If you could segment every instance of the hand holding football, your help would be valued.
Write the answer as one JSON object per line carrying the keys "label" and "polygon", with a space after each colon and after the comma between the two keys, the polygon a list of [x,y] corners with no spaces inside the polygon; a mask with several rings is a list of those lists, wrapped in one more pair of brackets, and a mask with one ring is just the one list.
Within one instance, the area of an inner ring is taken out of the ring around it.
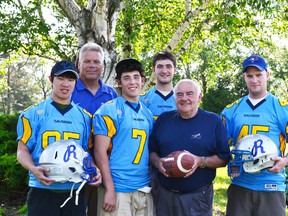
{"label": "hand holding football", "polygon": [[194,163],[194,159],[190,153],[183,151],[175,151],[171,153],[164,159],[163,166],[166,169],[166,173],[170,176],[168,177],[174,177],[178,178],[183,177],[191,170]]}

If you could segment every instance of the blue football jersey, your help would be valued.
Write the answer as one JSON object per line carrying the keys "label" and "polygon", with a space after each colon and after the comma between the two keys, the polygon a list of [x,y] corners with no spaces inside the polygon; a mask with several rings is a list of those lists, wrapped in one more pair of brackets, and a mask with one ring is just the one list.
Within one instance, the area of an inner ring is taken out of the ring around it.
{"label": "blue football jersey", "polygon": [[[254,106],[246,96],[226,107],[221,114],[222,119],[227,129],[228,138],[232,138],[235,145],[238,140],[249,134],[262,134],[270,138],[276,144],[279,151],[279,156],[283,156],[286,147],[285,143],[288,136],[288,107],[286,102],[280,100],[271,94],[268,94],[264,99]],[[256,174],[249,174],[245,172],[238,177],[232,180],[233,183],[253,190],[264,191],[285,191],[286,188],[284,170],[278,174],[274,174],[266,170],[264,170]]]}
{"label": "blue football jersey", "polygon": [[[59,109],[55,102],[50,98],[42,102],[29,108],[20,114],[17,126],[17,135],[18,133],[17,141],[21,140],[30,149],[30,153],[35,165],[39,166],[39,159],[42,152],[49,144],[59,140],[66,140],[71,139],[79,144],[85,151],[88,150],[88,143],[91,133],[92,119],[90,114],[82,108],[74,104],[73,102],[63,110]],[[49,186],[42,185],[33,174],[29,172],[29,186],[32,187],[57,190],[70,190],[73,183],[69,182],[63,183],[54,183]],[[79,187],[80,183],[74,187]]]}
{"label": "blue football jersey", "polygon": [[[148,140],[152,130],[153,123],[153,117],[151,112],[140,102],[136,108],[122,97],[119,97],[106,103],[97,110],[93,118],[94,134],[95,135],[99,134],[111,137],[111,145],[109,149],[109,161],[112,177],[115,187],[115,192],[132,192],[149,184],[150,180],[149,163]],[[101,145],[101,143],[96,143],[96,145]]]}
{"label": "blue football jersey", "polygon": [[139,99],[152,113],[154,117],[154,120],[157,120],[158,116],[164,112],[167,111],[171,111],[176,109],[176,105],[174,95],[172,90],[168,95],[165,96],[160,93],[155,87],[152,87],[151,89],[146,92],[144,92],[140,95]]}

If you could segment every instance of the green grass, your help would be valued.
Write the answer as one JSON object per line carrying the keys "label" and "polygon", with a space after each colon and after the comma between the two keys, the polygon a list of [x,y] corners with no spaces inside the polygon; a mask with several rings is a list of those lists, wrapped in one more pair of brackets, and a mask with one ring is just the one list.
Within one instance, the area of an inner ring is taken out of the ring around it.
{"label": "green grass", "polygon": [[[224,216],[225,214],[226,209],[227,197],[226,193],[229,185],[230,183],[230,179],[227,174],[227,167],[223,167],[225,168],[218,168],[217,171],[216,177],[214,183],[214,197],[213,212],[213,216]],[[288,215],[288,210],[286,207],[286,215]]]}
{"label": "green grass", "polygon": [[[226,193],[229,185],[230,183],[230,179],[227,174],[227,167],[223,167],[225,168],[218,168],[217,171],[216,177],[214,183],[214,197],[213,212],[213,216],[225,216],[226,207],[227,199]],[[17,215],[22,215],[26,213],[27,211],[27,207],[26,203],[23,207],[18,210]],[[0,208],[0,216],[2,216],[6,209]],[[286,215],[288,215],[288,211],[286,208]]]}
{"label": "green grass", "polygon": [[227,174],[227,167],[223,167],[225,168],[218,168],[217,171],[216,177],[214,183],[214,198],[213,211],[213,215],[218,216],[224,216],[225,214],[227,199],[226,192],[230,183],[230,179]]}

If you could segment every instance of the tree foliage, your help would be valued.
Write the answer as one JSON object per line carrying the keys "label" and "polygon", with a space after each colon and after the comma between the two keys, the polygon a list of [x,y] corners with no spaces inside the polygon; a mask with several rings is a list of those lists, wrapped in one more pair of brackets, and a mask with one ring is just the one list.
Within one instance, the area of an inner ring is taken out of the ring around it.
{"label": "tree foliage", "polygon": [[175,54],[178,60],[177,79],[185,77],[199,80],[205,93],[216,85],[217,77],[231,77],[240,71],[241,63],[248,55],[259,54],[266,58],[273,73],[273,83],[271,88],[281,95],[287,95],[287,78],[288,65],[279,59],[287,59],[287,1],[283,0],[237,0],[233,1],[227,0],[214,1],[210,0],[161,0],[155,1],[135,0],[18,0],[1,0],[0,9],[0,57],[11,52],[55,60],[66,59],[72,60],[79,48],[88,41],[93,41],[101,45],[105,52],[105,61],[106,65],[102,79],[109,84],[114,84],[114,67],[116,62],[127,57],[138,58],[146,68],[148,79],[146,87],[155,80],[151,73],[151,57],[160,50],[168,50]]}
{"label": "tree foliage", "polygon": [[13,115],[0,115],[0,166],[0,199],[1,203],[5,202],[10,201],[10,202],[19,197],[24,197],[23,195],[27,192],[28,186],[27,188],[28,172],[24,169],[21,166],[17,161],[15,151],[16,153],[17,145],[16,139],[17,135],[15,130],[18,118],[18,113]]}
{"label": "tree foliage", "polygon": [[5,59],[0,60],[0,66],[8,71],[2,76],[1,81],[4,84],[0,92],[0,100],[1,104],[0,109],[0,113],[4,113],[9,114],[23,110],[42,99],[47,97],[50,91],[50,85],[47,74],[48,70],[45,66],[47,64],[46,61],[40,59],[35,57],[31,57],[14,55],[7,55]]}
{"label": "tree foliage", "polygon": [[49,17],[47,15],[47,9],[56,9],[55,5],[52,1],[48,8],[44,8],[47,4],[47,2],[40,0],[34,1],[18,0],[20,1],[1,0],[0,9],[1,9],[0,18],[0,28],[1,44],[0,53],[7,53],[13,51],[19,51],[24,54],[29,55],[35,55],[49,59],[55,60],[60,58],[69,59],[75,48],[75,44],[77,44],[77,39],[71,25],[61,11],[55,14],[55,21],[60,23],[56,28],[55,23],[50,23]]}

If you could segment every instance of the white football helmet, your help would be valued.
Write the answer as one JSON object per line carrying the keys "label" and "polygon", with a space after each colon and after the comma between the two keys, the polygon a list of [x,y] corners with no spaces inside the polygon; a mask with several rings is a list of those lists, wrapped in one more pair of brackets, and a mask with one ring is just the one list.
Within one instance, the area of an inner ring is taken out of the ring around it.
{"label": "white football helmet", "polygon": [[[96,167],[92,167],[92,157],[86,152],[83,149],[79,144],[71,140],[60,140],[47,146],[43,151],[40,156],[39,165],[49,169],[50,170],[44,173],[48,177],[55,180],[57,182],[63,183],[69,181],[74,183],[71,189],[71,193],[69,199],[73,198],[72,197],[72,191],[76,183],[83,182],[79,188],[76,192],[76,206],[78,203],[78,195],[81,189],[86,182],[93,182],[93,177],[97,175]],[[68,200],[67,199],[61,207],[65,205]]]}
{"label": "white football helmet", "polygon": [[271,139],[264,135],[258,134],[254,134],[252,135],[248,135],[239,140],[236,144],[231,153],[233,157],[234,155],[233,160],[228,163],[228,172],[229,176],[237,175],[241,174],[243,170],[248,173],[257,173],[265,169],[272,167],[276,163],[270,159],[278,156],[278,149],[275,143]]}

